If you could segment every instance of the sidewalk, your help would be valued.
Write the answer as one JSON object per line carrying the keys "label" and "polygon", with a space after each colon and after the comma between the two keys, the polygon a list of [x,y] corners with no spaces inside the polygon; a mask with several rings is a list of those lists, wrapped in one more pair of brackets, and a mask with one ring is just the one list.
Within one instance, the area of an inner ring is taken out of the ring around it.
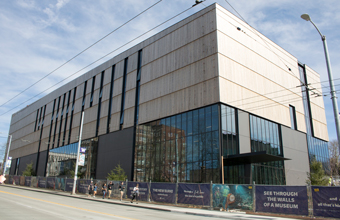
{"label": "sidewalk", "polygon": [[[311,219],[310,217],[290,216],[285,216],[268,213],[234,212],[223,212],[215,210],[211,210],[195,208],[179,207],[180,206],[166,205],[159,204],[143,201],[139,201],[137,205],[135,202],[130,204],[130,200],[126,199],[122,201],[116,198],[110,199],[102,199],[102,195],[95,198],[82,194],[71,195],[70,192],[58,191],[51,190],[47,189],[37,188],[33,188],[22,186],[6,184],[1,184],[0,186],[5,187],[19,188],[25,190],[36,191],[38,192],[54,194],[62,196],[72,197],[80,199],[84,199],[91,200],[96,202],[100,202],[111,203],[119,205],[131,206],[141,208],[151,209],[160,211],[175,212],[192,215],[198,215],[202,216],[220,218],[231,219],[248,220],[252,219],[275,220],[300,219]],[[324,218],[312,218],[316,220]]]}

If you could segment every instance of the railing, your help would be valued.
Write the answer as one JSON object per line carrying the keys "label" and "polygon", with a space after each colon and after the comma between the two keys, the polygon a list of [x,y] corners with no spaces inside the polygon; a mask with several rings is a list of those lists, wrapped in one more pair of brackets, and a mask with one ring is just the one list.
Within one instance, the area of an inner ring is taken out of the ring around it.
{"label": "railing", "polygon": [[[145,182],[138,182],[124,181],[124,198],[132,198],[132,192],[134,187],[139,183],[139,191],[138,200],[161,203],[199,207],[224,211],[247,210],[255,212],[263,212],[306,216],[310,216],[340,218],[340,187],[336,186],[283,186],[261,185],[240,185],[204,183],[200,184],[192,183],[169,183]],[[49,177],[34,177],[12,176],[6,176],[7,180],[4,183],[31,187],[44,188],[72,192],[73,183],[73,179],[69,178]],[[89,194],[88,190],[91,180],[83,179],[77,180],[76,188],[76,193]],[[112,181],[114,184],[110,197],[120,197],[120,192],[118,188],[122,181]],[[103,196],[101,188],[104,183],[109,184],[110,180],[100,180],[94,179],[92,183],[97,183],[98,187],[97,196]]]}

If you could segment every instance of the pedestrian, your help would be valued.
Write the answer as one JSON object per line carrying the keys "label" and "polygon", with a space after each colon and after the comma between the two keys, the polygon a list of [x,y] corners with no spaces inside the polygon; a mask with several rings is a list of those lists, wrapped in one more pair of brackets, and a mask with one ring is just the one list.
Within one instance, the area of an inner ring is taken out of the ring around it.
{"label": "pedestrian", "polygon": [[105,182],[102,187],[103,198],[104,200],[107,190],[107,186]]}
{"label": "pedestrian", "polygon": [[120,186],[119,184],[120,197],[120,201],[122,201],[122,200],[124,193],[125,188],[124,183],[125,182],[121,182]]}
{"label": "pedestrian", "polygon": [[89,194],[88,197],[90,197],[94,192],[94,187],[93,182],[92,180],[89,186],[88,185],[88,190]]}
{"label": "pedestrian", "polygon": [[109,200],[112,193],[113,187],[114,189],[114,184],[111,180],[108,186],[108,198]]}
{"label": "pedestrian", "polygon": [[136,204],[138,204],[139,189],[139,184],[138,184],[134,187],[133,192],[133,196],[131,202],[132,204],[135,197],[136,199]]}
{"label": "pedestrian", "polygon": [[94,198],[97,193],[97,191],[98,187],[96,182],[94,185],[94,194],[93,196]]}

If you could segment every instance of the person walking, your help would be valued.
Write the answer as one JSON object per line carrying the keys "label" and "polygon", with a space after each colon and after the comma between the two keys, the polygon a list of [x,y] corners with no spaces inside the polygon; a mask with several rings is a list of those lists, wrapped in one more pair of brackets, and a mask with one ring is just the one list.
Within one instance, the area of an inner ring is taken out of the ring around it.
{"label": "person walking", "polygon": [[132,204],[135,197],[136,199],[136,204],[138,204],[139,189],[139,184],[138,184],[134,187],[133,192],[133,196],[131,202]]}
{"label": "person walking", "polygon": [[107,190],[107,186],[105,182],[102,187],[103,198],[104,200]]}
{"label": "person walking", "polygon": [[124,193],[125,188],[124,183],[125,182],[121,182],[120,186],[119,184],[120,197],[120,201],[122,201],[122,200]]}
{"label": "person walking", "polygon": [[113,187],[114,189],[114,184],[111,180],[108,186],[108,198],[109,200],[112,193]]}
{"label": "person walking", "polygon": [[90,185],[88,187],[88,193],[89,191],[88,197],[90,197],[94,192],[94,188],[93,181],[91,181]]}
{"label": "person walking", "polygon": [[96,182],[94,185],[94,194],[93,196],[94,198],[97,193],[97,191],[98,187]]}

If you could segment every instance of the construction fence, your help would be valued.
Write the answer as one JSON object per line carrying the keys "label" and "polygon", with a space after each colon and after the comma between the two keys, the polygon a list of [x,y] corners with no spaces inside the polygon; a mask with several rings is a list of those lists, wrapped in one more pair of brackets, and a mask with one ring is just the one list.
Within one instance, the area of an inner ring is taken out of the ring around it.
{"label": "construction fence", "polygon": [[[138,200],[150,202],[165,203],[178,205],[182,204],[185,205],[201,207],[223,211],[244,210],[248,210],[256,212],[260,212],[318,217],[340,218],[340,186],[299,186],[247,185],[240,185],[204,183],[200,184],[192,183],[170,183],[140,182],[124,181],[124,198],[132,198],[132,192],[134,187],[139,183],[139,193]],[[72,192],[74,180],[69,178],[49,177],[41,177],[7,176],[5,183],[24,186]],[[104,183],[108,184],[110,180],[98,180],[78,179],[76,185],[76,193],[88,194],[88,187],[92,181],[98,185],[98,196],[103,194],[101,188]],[[111,197],[120,197],[120,192],[118,188],[122,181],[112,181],[114,184]]]}

